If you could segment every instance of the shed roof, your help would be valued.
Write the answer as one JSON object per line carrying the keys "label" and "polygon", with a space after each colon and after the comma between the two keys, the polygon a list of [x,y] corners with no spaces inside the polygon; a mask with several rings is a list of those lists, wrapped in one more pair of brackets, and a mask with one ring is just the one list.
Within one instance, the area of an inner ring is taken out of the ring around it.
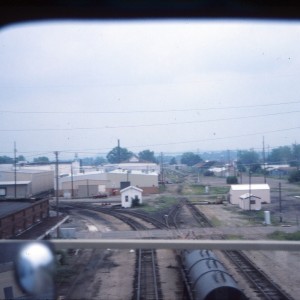
{"label": "shed roof", "polygon": [[129,186],[125,188],[121,190],[120,189],[120,193],[122,193],[128,190],[133,189],[138,191],[142,193],[143,191],[143,190],[134,186]]}
{"label": "shed roof", "polygon": [[31,183],[31,181],[15,181],[17,182],[13,181],[0,181],[0,186],[15,185],[15,184],[20,185],[27,185]]}
{"label": "shed roof", "polygon": [[[25,169],[21,168],[23,169],[17,169],[16,172],[19,173],[36,174],[41,173],[54,172],[50,170],[33,169]],[[1,170],[1,174],[2,172],[5,173],[13,173],[16,171],[12,170]]]}
{"label": "shed roof", "polygon": [[[235,185],[231,185],[231,190],[242,191],[249,191],[250,187],[249,188],[249,184],[239,184]],[[251,190],[270,190],[270,186],[267,184],[251,184]]]}
{"label": "shed roof", "polygon": [[262,199],[260,197],[256,196],[253,194],[246,193],[246,194],[241,195],[240,198],[241,199],[243,200],[248,199],[251,197],[252,199],[252,197],[258,199]]}

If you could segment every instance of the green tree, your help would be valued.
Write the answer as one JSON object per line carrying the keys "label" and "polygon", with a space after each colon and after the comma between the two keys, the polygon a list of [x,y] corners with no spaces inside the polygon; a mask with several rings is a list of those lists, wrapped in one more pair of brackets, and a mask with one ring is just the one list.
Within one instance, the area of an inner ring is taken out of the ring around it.
{"label": "green tree", "polygon": [[26,159],[23,155],[19,155],[17,158],[17,159],[18,162],[22,161],[26,161]]}
{"label": "green tree", "polygon": [[0,156],[0,164],[10,164],[14,163],[14,159],[10,157],[6,156]]}
{"label": "green tree", "polygon": [[300,182],[300,170],[294,170],[296,171],[292,171],[288,179],[289,182],[291,183],[296,182]]}
{"label": "green tree", "polygon": [[115,147],[108,153],[106,157],[109,163],[119,163],[123,161],[127,160],[131,157],[133,153],[131,152],[126,148],[119,147]]}
{"label": "green tree", "polygon": [[99,156],[95,158],[94,161],[94,165],[100,165],[107,162],[107,160],[105,158],[101,157],[100,158]]}
{"label": "green tree", "polygon": [[238,184],[238,180],[237,176],[228,176],[226,179],[226,183],[229,184]]}
{"label": "green tree", "polygon": [[174,165],[178,163],[177,162],[175,158],[176,157],[172,157],[169,163],[170,165]]}
{"label": "green tree", "polygon": [[268,159],[269,163],[277,164],[288,163],[293,160],[292,150],[291,147],[287,146],[283,146],[273,149],[272,150],[270,154]]}
{"label": "green tree", "polygon": [[183,154],[181,158],[181,163],[184,164],[189,165],[187,166],[192,166],[202,161],[201,157],[199,155],[195,154],[192,152],[187,152],[183,153]]}
{"label": "green tree", "polygon": [[36,163],[49,163],[50,162],[48,157],[42,156],[41,157],[35,158],[34,158],[33,162]]}
{"label": "green tree", "polygon": [[140,152],[139,153],[138,155],[140,159],[155,163],[157,163],[157,160],[154,155],[154,152],[149,150],[144,150]]}
{"label": "green tree", "polygon": [[238,155],[237,166],[239,171],[241,172],[246,171],[245,165],[249,167],[251,171],[257,170],[258,169],[259,161],[259,154],[253,150],[241,150],[243,151],[238,151]]}
{"label": "green tree", "polygon": [[294,144],[292,146],[292,161],[290,161],[290,165],[293,166],[298,167],[299,169],[300,163],[300,145]]}

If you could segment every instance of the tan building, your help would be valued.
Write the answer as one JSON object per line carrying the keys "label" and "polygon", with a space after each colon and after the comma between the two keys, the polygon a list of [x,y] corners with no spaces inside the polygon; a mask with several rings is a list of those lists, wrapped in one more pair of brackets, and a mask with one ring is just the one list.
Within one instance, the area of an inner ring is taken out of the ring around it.
{"label": "tan building", "polygon": [[25,295],[21,290],[17,284],[15,279],[14,268],[13,262],[7,262],[5,263],[0,263],[0,299],[17,299],[25,296]]}
{"label": "tan building", "polygon": [[229,193],[229,200],[231,204],[239,205],[240,201],[240,197],[245,194],[250,192],[261,199],[261,203],[269,203],[271,202],[270,193],[270,188],[268,184],[251,184],[251,186],[248,185],[250,184],[239,184],[235,185],[231,185],[231,187]]}
{"label": "tan building", "polygon": [[59,185],[60,195],[67,198],[72,197],[92,197],[97,195],[100,193],[105,193],[109,195],[115,195],[119,194],[121,189],[131,185],[135,186],[143,190],[145,194],[155,194],[159,192],[158,183],[158,174],[154,173],[137,171],[121,170],[120,169],[106,173],[97,172],[74,175],[75,176],[66,176],[59,179]]}
{"label": "tan building", "polygon": [[28,170],[17,170],[16,175],[16,182],[15,179],[15,172],[11,170],[0,171],[0,197],[7,199],[15,197],[15,184],[16,186],[16,190],[17,198],[27,198],[45,192],[51,192],[54,187],[54,175],[53,171],[33,170],[26,169]]}

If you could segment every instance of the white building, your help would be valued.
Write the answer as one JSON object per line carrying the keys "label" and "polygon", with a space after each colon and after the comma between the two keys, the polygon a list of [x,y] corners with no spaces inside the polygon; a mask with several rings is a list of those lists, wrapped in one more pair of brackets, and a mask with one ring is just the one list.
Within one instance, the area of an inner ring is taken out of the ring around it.
{"label": "white building", "polygon": [[95,196],[100,193],[105,193],[109,195],[115,195],[119,194],[120,190],[128,186],[135,186],[143,190],[144,194],[156,194],[159,192],[158,183],[158,174],[153,172],[146,173],[141,171],[131,171],[118,169],[108,173],[100,172],[83,173],[71,176],[67,176],[59,178],[59,185],[60,195],[63,196],[70,197],[73,193],[73,197],[77,197],[82,198]]}
{"label": "white building", "polygon": [[261,198],[258,197],[252,194],[246,193],[246,194],[240,196],[239,207],[244,210],[261,210]]}
{"label": "white building", "polygon": [[261,199],[261,203],[269,203],[271,202],[270,193],[270,188],[268,184],[251,184],[251,186],[248,185],[250,184],[239,184],[235,185],[231,185],[231,187],[229,193],[229,200],[231,204],[239,205],[240,201],[240,197],[245,194],[251,192],[249,193],[253,194]]}
{"label": "white building", "polygon": [[127,208],[132,207],[132,203],[134,199],[138,199],[138,203],[141,204],[142,202],[142,194],[143,190],[138,188],[134,186],[130,186],[125,188],[120,191],[121,197],[121,206],[125,208]]}
{"label": "white building", "polygon": [[48,171],[32,169],[17,169],[16,173],[12,170],[0,171],[0,196],[7,199],[14,198],[15,194],[17,198],[28,198],[41,193],[48,192],[52,192],[54,185],[54,171]]}

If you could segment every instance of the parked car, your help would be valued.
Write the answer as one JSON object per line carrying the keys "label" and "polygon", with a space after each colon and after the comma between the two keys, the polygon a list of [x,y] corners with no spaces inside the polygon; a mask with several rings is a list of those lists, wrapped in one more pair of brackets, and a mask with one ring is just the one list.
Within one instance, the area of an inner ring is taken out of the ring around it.
{"label": "parked car", "polygon": [[92,198],[96,199],[101,198],[106,198],[109,196],[105,193],[100,193],[98,194],[93,196]]}

